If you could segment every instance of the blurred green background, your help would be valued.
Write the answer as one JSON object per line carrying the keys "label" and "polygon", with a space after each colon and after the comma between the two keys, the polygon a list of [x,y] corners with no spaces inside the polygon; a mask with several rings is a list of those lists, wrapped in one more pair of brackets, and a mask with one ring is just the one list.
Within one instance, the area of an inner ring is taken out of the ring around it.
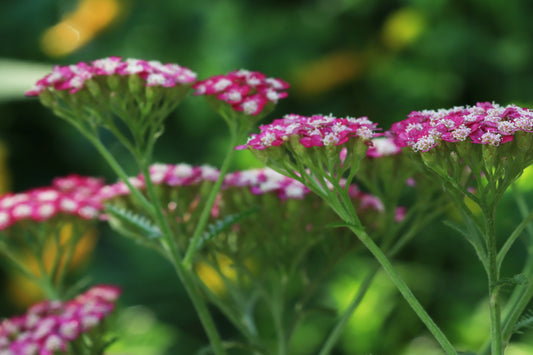
{"label": "blurred green background", "polygon": [[[533,20],[533,2],[526,0],[505,1],[493,0],[315,0],[311,1],[279,0],[160,1],[126,0],[5,0],[0,3],[0,140],[1,148],[0,185],[4,190],[18,191],[49,184],[53,177],[73,173],[101,176],[112,182],[116,179],[89,144],[77,132],[33,99],[24,98],[23,92],[56,64],[69,64],[113,55],[178,63],[197,72],[200,79],[242,68],[259,71],[290,82],[289,98],[282,100],[268,120],[290,113],[367,116],[385,129],[414,110],[444,108],[484,101],[530,106],[533,102],[531,88],[533,81]],[[125,313],[119,320],[124,341],[139,350],[117,349],[117,353],[144,354],[189,354],[206,341],[194,312],[168,264],[156,255],[114,235],[102,227],[95,250],[77,276],[91,276],[91,282],[112,282],[124,287],[122,302]],[[483,342],[488,326],[483,307],[485,288],[484,275],[468,244],[439,222],[407,248],[397,262],[417,294],[456,344],[475,349]],[[439,354],[427,333],[382,274],[336,349],[336,354]],[[228,138],[225,125],[200,98],[190,96],[173,114],[155,153],[157,161],[172,163],[210,164],[217,167],[225,151]],[[5,266],[0,272],[0,316],[21,312],[29,294]],[[349,260],[331,287],[331,303],[345,305],[367,265],[365,259]],[[299,332],[294,354],[312,353],[314,339],[319,340],[329,323],[319,319]],[[506,200],[501,216],[502,231],[508,231],[518,218],[513,203]],[[532,334],[525,333],[509,354],[533,354]],[[517,246],[507,271],[510,275],[520,267],[525,253]],[[259,165],[248,153],[239,153],[234,169]],[[137,173],[122,149],[116,146],[113,151],[125,162],[132,175]],[[529,197],[532,186],[523,179],[522,187]],[[219,319],[226,335],[231,336],[231,327]]]}

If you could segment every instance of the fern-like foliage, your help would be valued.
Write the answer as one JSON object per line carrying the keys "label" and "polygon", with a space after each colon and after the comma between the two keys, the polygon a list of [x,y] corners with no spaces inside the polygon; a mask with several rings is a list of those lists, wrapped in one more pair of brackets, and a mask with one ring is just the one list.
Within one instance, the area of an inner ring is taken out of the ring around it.
{"label": "fern-like foliage", "polygon": [[533,309],[528,309],[530,310],[525,311],[521,318],[520,319],[515,325],[513,329],[513,332],[519,334],[523,333],[523,331],[527,328],[532,328],[533,326]]}
{"label": "fern-like foliage", "polygon": [[223,218],[218,220],[211,224],[207,225],[207,226],[204,232],[200,237],[197,246],[197,250],[199,250],[210,240],[222,232],[228,229],[235,224],[247,218],[253,214],[259,212],[259,206],[255,206],[251,208],[238,213],[228,215]]}
{"label": "fern-like foliage", "polygon": [[120,222],[120,226],[116,226],[120,229],[126,228],[129,232],[137,234],[149,239],[153,239],[160,238],[162,235],[160,229],[147,218],[132,211],[124,208],[112,205],[106,205],[105,209],[108,214]]}

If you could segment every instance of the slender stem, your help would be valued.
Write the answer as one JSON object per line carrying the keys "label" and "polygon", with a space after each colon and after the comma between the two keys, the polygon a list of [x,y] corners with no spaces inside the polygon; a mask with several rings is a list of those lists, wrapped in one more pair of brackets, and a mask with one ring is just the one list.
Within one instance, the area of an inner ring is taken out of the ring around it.
{"label": "slender stem", "polygon": [[163,211],[156,193],[154,185],[150,177],[148,160],[138,162],[144,177],[148,195],[154,211],[154,217],[162,231],[165,240],[167,244],[167,249],[170,253],[171,259],[175,269],[194,306],[215,353],[218,355],[223,355],[226,353],[216,326],[204,300],[201,295],[195,281],[187,268],[185,268],[175,242],[173,234],[169,224],[163,213]]}
{"label": "slender stem", "polygon": [[273,293],[271,301],[269,302],[271,309],[276,334],[277,344],[277,350],[276,355],[288,355],[288,347],[285,329],[283,320],[284,306],[284,280],[281,280],[279,288],[275,289]]}
{"label": "slender stem", "polygon": [[504,349],[502,338],[501,317],[501,312],[499,298],[499,292],[500,288],[499,281],[499,269],[497,259],[497,251],[495,225],[495,206],[483,206],[482,211],[483,210],[487,224],[486,239],[488,255],[488,271],[489,302],[491,326],[491,355],[503,355]]}
{"label": "slender stem", "polygon": [[[505,314],[502,326],[503,339],[504,345],[508,342],[514,331],[514,326],[529,303],[533,295],[533,225],[527,222],[528,239],[526,245],[527,245],[528,257],[521,273],[528,278],[528,282],[517,286],[509,298],[504,313]],[[512,185],[512,191],[521,215],[524,220],[529,219],[530,212],[524,197],[515,185]],[[481,354],[488,354],[490,349],[490,343],[488,340],[484,345]]]}
{"label": "slender stem", "polygon": [[355,296],[352,300],[350,304],[343,313],[343,314],[327,338],[320,350],[318,355],[327,355],[329,354],[341,335],[346,325],[350,319],[353,313],[362,301],[368,290],[379,268],[376,266],[369,272],[363,280]]}
{"label": "slender stem", "polygon": [[238,141],[238,135],[232,133],[230,140],[230,146],[220,169],[220,174],[217,180],[211,190],[201,213],[197,224],[183,261],[186,268],[191,269],[193,258],[197,250],[197,246],[201,235],[204,231],[213,205],[222,185],[225,175],[229,168],[235,152],[234,147]]}
{"label": "slender stem", "polygon": [[137,188],[134,187],[129,180],[129,178],[118,162],[101,142],[97,137],[87,132],[79,126],[77,126],[83,135],[91,142],[106,161],[112,168],[122,181],[127,185],[131,192],[146,211],[148,211],[152,216],[156,213],[153,206],[150,203]]}
{"label": "slender stem", "polygon": [[533,211],[526,216],[523,220],[516,228],[512,233],[507,239],[502,247],[498,253],[497,258],[497,263],[500,268],[503,262],[503,261],[509,250],[525,228],[528,227],[533,220]]}
{"label": "slender stem", "polygon": [[386,255],[381,250],[364,230],[360,228],[356,228],[350,224],[349,228],[369,250],[373,254],[404,298],[439,343],[446,354],[458,354],[451,343],[421,305],[405,282],[393,267]]}

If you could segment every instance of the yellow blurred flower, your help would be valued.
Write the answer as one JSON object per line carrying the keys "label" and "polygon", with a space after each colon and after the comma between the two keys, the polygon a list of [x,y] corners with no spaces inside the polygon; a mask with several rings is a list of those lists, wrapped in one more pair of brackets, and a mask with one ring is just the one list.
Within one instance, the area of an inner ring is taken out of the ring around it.
{"label": "yellow blurred flower", "polygon": [[[226,284],[228,282],[236,282],[238,275],[238,268],[230,258],[222,254],[217,254],[214,264],[202,261],[197,263],[195,267],[198,276],[213,293],[218,296],[223,296],[228,292]],[[246,268],[251,273],[255,273],[255,265],[252,260],[247,260],[242,267]],[[247,275],[240,275],[241,279],[247,279]]]}
{"label": "yellow blurred flower", "polygon": [[348,82],[352,81],[358,76],[362,69],[364,62],[364,58],[356,53],[348,51],[344,51],[331,54],[302,66],[295,75],[295,79],[291,80],[293,84],[293,89],[296,94],[305,95],[315,95],[332,89]]}
{"label": "yellow blurred flower", "polygon": [[385,45],[391,49],[398,50],[415,41],[422,33],[426,26],[425,20],[422,14],[418,11],[412,8],[405,7],[394,12],[386,19],[382,31],[382,39]]}
{"label": "yellow blurred flower", "polygon": [[117,17],[120,11],[119,0],[81,0],[77,9],[73,12],[69,14],[59,23],[46,30],[41,38],[41,49],[48,55],[54,57],[64,56],[83,46],[101,31],[111,24]]}
{"label": "yellow blurred flower", "polygon": [[[12,300],[19,306],[24,308],[43,298],[43,293],[36,284],[26,277],[18,272],[14,272],[10,277],[7,287],[7,290]],[[72,271],[86,261],[94,249],[97,238],[96,229],[91,229],[80,238],[78,242],[74,247],[71,261],[67,271]],[[59,251],[52,237],[47,242],[42,254],[45,267],[48,272],[52,267],[57,254]],[[37,276],[41,276],[38,263],[34,256],[28,252],[23,256],[22,261],[28,270]],[[73,236],[73,228],[72,224],[67,224],[61,229],[59,239],[61,248],[67,247]],[[68,252],[65,250],[60,257],[59,266],[60,270],[66,266]]]}

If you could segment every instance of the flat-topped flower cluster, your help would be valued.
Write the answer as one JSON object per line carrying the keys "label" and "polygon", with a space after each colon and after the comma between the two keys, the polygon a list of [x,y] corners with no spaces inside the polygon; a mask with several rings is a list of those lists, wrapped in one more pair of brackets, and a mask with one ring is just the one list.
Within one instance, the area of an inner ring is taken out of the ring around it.
{"label": "flat-topped flower cluster", "polygon": [[103,187],[103,181],[99,179],[91,177],[84,177],[76,175],[72,175],[67,177],[55,179],[52,186],[32,189],[21,193],[9,193],[0,197],[0,230],[5,229],[20,221],[31,220],[38,222],[42,222],[51,219],[59,214],[64,215],[71,215],[86,220],[97,218],[102,207],[99,198],[96,197],[97,192]]}
{"label": "flat-topped flower cluster", "polygon": [[115,308],[115,303],[121,292],[119,288],[109,285],[97,285],[73,299],[65,302],[57,301],[45,301],[35,304],[23,315],[3,320],[0,324],[0,355],[52,355],[66,352],[68,344],[76,340],[80,335],[88,332],[99,325]]}
{"label": "flat-topped flower cluster", "polygon": [[415,151],[427,152],[436,146],[442,141],[451,142],[458,142],[467,141],[477,144],[485,144],[496,146],[513,140],[513,136],[518,132],[532,132],[533,126],[533,110],[513,105],[503,107],[494,103],[483,102],[471,107],[456,107],[449,109],[415,111],[410,114],[407,119],[393,124],[391,132],[395,137],[397,144],[401,146],[409,146]]}
{"label": "flat-topped flower cluster", "polygon": [[277,103],[279,99],[287,97],[287,93],[283,91],[289,88],[289,84],[278,78],[270,78],[259,72],[244,70],[239,70],[223,75],[218,75],[196,83],[193,86],[196,95],[214,95],[217,99],[227,103],[236,111],[243,112],[248,115],[256,115],[260,113],[268,102]]}
{"label": "flat-topped flower cluster", "polygon": [[124,60],[120,57],[110,57],[93,61],[89,64],[84,62],[66,66],[54,66],[52,72],[38,81],[33,88],[26,92],[26,96],[37,96],[45,90],[50,89],[62,91],[67,91],[72,94],[84,88],[87,80],[100,76],[125,76],[138,75],[142,80],[144,85],[149,86],[173,87],[182,84],[190,84],[196,80],[196,74],[189,69],[173,63],[164,64],[158,61],[148,61],[140,59],[128,59]]}
{"label": "flat-topped flower cluster", "polygon": [[275,119],[269,124],[260,126],[260,133],[251,135],[245,145],[237,147],[239,149],[252,148],[250,149],[261,150],[276,146],[280,146],[286,142],[292,137],[296,137],[301,145],[305,147],[339,146],[345,143],[351,138],[358,137],[366,141],[371,139],[374,135],[374,130],[378,124],[372,122],[366,117],[355,118],[351,117],[339,118],[333,116],[315,115],[308,117],[295,114],[289,114],[280,119]]}
{"label": "flat-topped flower cluster", "polygon": [[[206,181],[215,182],[219,176],[219,170],[213,167],[207,165],[195,166],[183,163],[177,164],[163,164],[160,163],[149,166],[150,179],[156,185],[164,185],[172,187],[184,187],[201,184]],[[116,183],[104,186],[97,192],[97,198],[103,201],[115,198],[115,197],[129,195],[131,191],[125,182],[121,181]],[[146,186],[143,175],[139,174],[138,176],[129,178],[129,182],[137,189],[144,190]]]}

